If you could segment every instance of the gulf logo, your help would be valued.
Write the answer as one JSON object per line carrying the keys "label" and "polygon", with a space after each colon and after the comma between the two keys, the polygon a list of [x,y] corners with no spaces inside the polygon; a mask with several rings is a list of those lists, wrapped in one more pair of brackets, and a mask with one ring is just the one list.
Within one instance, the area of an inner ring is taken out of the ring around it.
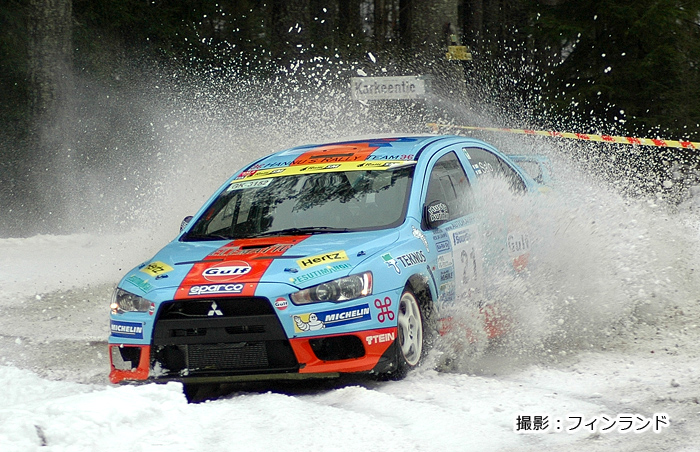
{"label": "gulf logo", "polygon": [[229,261],[227,262],[218,264],[207,269],[202,272],[202,275],[206,280],[214,282],[228,282],[248,273],[252,270],[251,266],[246,262],[242,261]]}
{"label": "gulf logo", "polygon": [[274,305],[278,310],[284,310],[288,307],[288,302],[285,298],[281,297],[275,300]]}

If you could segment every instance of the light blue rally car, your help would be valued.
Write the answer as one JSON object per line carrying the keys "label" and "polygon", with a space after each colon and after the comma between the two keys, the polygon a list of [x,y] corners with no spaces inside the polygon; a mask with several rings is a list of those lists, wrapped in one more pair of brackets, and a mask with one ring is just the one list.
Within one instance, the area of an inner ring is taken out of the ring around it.
{"label": "light blue rally car", "polygon": [[369,372],[398,378],[419,364],[429,338],[450,327],[449,306],[469,305],[483,317],[483,333],[492,338],[508,330],[508,318],[497,314],[492,303],[485,301],[484,272],[489,272],[493,262],[505,262],[512,272],[522,271],[528,264],[530,241],[526,233],[509,227],[487,234],[498,246],[482,245],[479,222],[479,185],[494,175],[506,182],[510,191],[524,195],[537,192],[539,185],[508,157],[482,141],[463,137],[433,135],[361,140],[299,147],[268,155],[240,170],[219,189],[194,217],[187,218],[179,235],[152,258],[127,273],[115,291],[111,305],[109,348],[112,382],[176,380],[188,384],[330,376],[356,372]]}

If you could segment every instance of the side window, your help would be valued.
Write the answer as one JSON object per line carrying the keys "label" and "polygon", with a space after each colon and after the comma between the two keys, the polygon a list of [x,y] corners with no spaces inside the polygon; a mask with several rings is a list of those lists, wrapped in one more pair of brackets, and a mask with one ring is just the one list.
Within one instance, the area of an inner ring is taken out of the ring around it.
{"label": "side window", "polygon": [[519,175],[511,166],[496,155],[486,150],[478,148],[462,148],[465,154],[478,178],[487,177],[502,177],[509,185],[512,191],[518,193],[524,193],[526,190],[526,185]]}
{"label": "side window", "polygon": [[426,205],[436,201],[441,201],[448,205],[451,220],[466,215],[472,212],[474,207],[473,194],[465,172],[457,156],[454,152],[450,152],[439,159],[432,168],[428,185],[428,190],[425,202]]}

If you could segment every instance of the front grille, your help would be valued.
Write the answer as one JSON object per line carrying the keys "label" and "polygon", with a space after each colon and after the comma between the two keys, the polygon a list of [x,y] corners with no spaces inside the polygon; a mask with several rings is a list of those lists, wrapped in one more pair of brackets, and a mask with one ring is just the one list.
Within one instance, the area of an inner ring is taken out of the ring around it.
{"label": "front grille", "polygon": [[[158,314],[158,318],[167,320],[172,319],[236,317],[274,314],[274,310],[270,302],[266,298],[258,297],[242,297],[238,298],[225,298],[180,300],[162,304]],[[216,303],[216,309],[212,309],[213,303]],[[214,312],[218,310],[221,314]]]}
{"label": "front grille", "polygon": [[269,366],[266,350],[266,343],[262,341],[250,343],[218,344],[197,344],[188,346],[189,367],[196,369],[247,369],[265,367]]}
{"label": "front grille", "polygon": [[151,351],[151,365],[159,369],[160,375],[168,377],[179,376],[215,376],[298,371],[299,365],[280,322],[269,300],[259,297],[240,297],[166,302],[162,304],[156,318]]}

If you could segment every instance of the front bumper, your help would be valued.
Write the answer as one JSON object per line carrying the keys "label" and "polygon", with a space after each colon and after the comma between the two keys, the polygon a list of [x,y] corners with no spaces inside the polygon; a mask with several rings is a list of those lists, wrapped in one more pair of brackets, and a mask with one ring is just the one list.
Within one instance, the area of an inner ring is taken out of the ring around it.
{"label": "front bumper", "polygon": [[217,306],[226,315],[219,317],[212,317],[197,311],[210,305],[179,300],[162,304],[155,319],[150,344],[120,343],[111,339],[109,354],[111,362],[110,379],[113,383],[150,380],[155,381],[223,382],[336,376],[340,373],[376,371],[381,372],[390,371],[395,364],[393,354],[387,352],[396,338],[396,326],[392,327],[288,338],[272,303],[265,297],[241,298],[217,299]]}

